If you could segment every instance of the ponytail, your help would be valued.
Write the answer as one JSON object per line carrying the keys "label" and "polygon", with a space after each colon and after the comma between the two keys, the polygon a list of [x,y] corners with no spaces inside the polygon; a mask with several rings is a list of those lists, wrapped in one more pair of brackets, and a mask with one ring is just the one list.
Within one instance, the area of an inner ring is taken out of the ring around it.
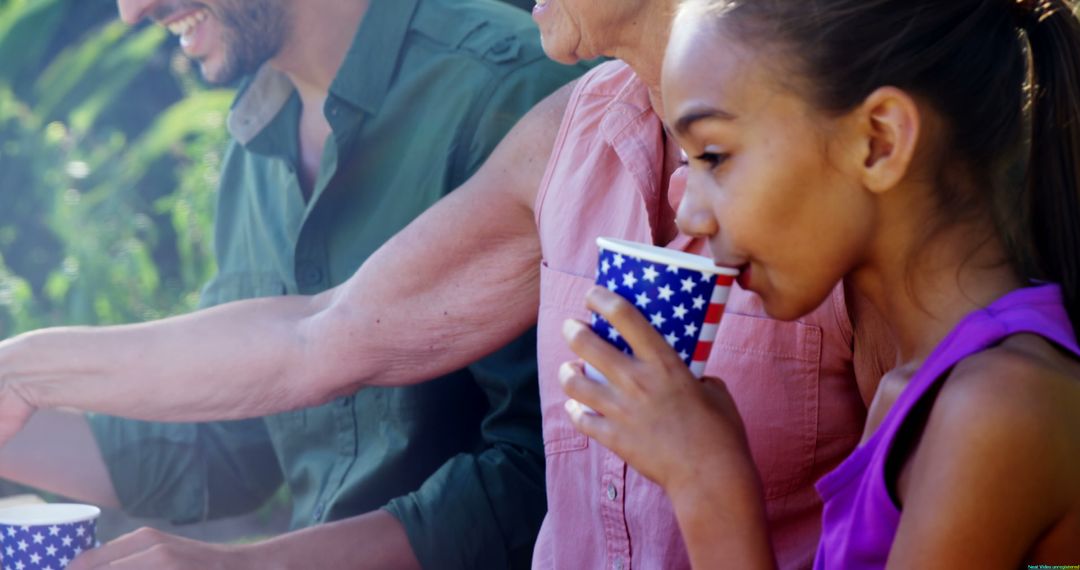
{"label": "ponytail", "polygon": [[1080,20],[1070,0],[1039,0],[1023,15],[1022,25],[1028,37],[1031,65],[1030,93],[1031,115],[1031,142],[1026,184],[1029,203],[1029,228],[1040,276],[1061,285],[1066,309],[1074,330],[1080,332]]}

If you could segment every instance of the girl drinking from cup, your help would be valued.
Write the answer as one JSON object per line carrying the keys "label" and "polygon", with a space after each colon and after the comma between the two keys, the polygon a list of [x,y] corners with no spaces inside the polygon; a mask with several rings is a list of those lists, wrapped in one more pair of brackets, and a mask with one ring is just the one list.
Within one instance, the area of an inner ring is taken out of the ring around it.
{"label": "girl drinking from cup", "polygon": [[[897,366],[881,381],[868,416],[862,443],[845,462],[817,484],[826,506],[816,568],[1015,568],[1024,564],[1080,563],[1080,353],[1074,332],[1080,321],[1080,23],[1072,0],[746,0],[688,0],[676,21],[663,70],[663,103],[667,125],[691,158],[689,187],[677,220],[684,232],[708,238],[716,264],[741,267],[740,285],[758,294],[771,316],[794,320],[817,307],[844,277],[884,315],[897,341]],[[564,331],[573,350],[607,377],[609,386],[586,379],[580,363],[567,363],[560,372],[567,394],[598,412],[597,416],[568,405],[575,427],[623,456],[630,465],[666,489],[696,568],[771,568],[775,559],[768,539],[759,477],[750,458],[739,413],[722,380],[695,381],[668,345],[626,301],[601,289],[593,289],[587,304],[619,329],[635,353],[627,357],[574,321]]]}

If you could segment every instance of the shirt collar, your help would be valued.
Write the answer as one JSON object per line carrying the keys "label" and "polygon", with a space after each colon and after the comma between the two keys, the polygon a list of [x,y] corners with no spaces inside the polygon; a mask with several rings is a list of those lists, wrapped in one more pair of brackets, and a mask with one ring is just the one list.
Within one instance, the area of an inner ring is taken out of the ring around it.
{"label": "shirt collar", "polygon": [[373,0],[346,57],[342,69],[347,71],[337,75],[330,89],[331,93],[342,99],[371,114],[377,113],[386,96],[395,73],[419,0]]}
{"label": "shirt collar", "polygon": [[[371,114],[378,112],[388,90],[414,14],[419,0],[372,0],[339,72],[331,85],[331,94]],[[271,123],[291,97],[295,89],[288,77],[265,63],[241,89],[230,112],[227,124],[230,134],[240,143],[246,145]]]}
{"label": "shirt collar", "polygon": [[[663,164],[666,144],[662,122],[653,110],[647,86],[627,66],[624,81],[617,89],[601,120],[600,129],[605,141],[612,147],[623,166],[633,177],[637,184],[637,191],[646,207],[648,215],[650,231],[655,231],[660,222],[661,208],[660,199],[661,185],[661,172],[656,170],[657,166]],[[688,167],[682,166],[674,172],[668,182],[668,204],[677,211],[686,189]],[[680,232],[672,242],[664,245],[670,248],[687,251],[702,249],[702,242]]]}
{"label": "shirt collar", "polygon": [[229,114],[227,124],[230,135],[242,145],[247,145],[270,124],[293,94],[294,87],[286,75],[265,63],[248,82],[242,86]]}
{"label": "shirt collar", "polygon": [[623,83],[618,88],[603,116],[600,127],[605,140],[609,145],[620,147],[626,139],[638,136],[643,128],[656,127],[652,123],[659,124],[659,119],[652,109],[647,87],[629,68],[625,63],[621,63],[627,70]]}

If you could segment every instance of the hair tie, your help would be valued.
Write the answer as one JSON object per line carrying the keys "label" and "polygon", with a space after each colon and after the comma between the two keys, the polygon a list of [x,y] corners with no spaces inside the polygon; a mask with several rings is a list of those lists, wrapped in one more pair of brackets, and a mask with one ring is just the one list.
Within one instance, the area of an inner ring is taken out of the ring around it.
{"label": "hair tie", "polygon": [[1057,7],[1054,0],[1007,0],[1011,6],[1014,19],[1019,27],[1026,28],[1040,23],[1051,16],[1055,12]]}

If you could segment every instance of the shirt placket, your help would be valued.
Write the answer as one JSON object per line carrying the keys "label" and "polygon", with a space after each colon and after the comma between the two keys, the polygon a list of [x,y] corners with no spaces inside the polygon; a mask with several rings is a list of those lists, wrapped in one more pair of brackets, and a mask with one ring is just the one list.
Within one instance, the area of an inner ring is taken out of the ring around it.
{"label": "shirt placket", "polygon": [[336,435],[335,442],[335,460],[325,487],[321,492],[312,513],[311,524],[318,524],[326,521],[331,512],[335,498],[344,485],[356,460],[358,452],[358,428],[354,411],[354,395],[340,398],[320,409],[320,413],[330,415]]}
{"label": "shirt placket", "polygon": [[336,172],[337,158],[336,147],[331,147],[334,143],[332,139],[327,145],[311,200],[308,204],[301,225],[294,254],[295,264],[294,271],[299,294],[317,294],[331,285],[329,258],[324,231],[330,225],[324,221],[328,208],[322,203]]}
{"label": "shirt placket", "polygon": [[[626,482],[627,464],[613,452],[604,448],[601,500],[601,514],[607,551],[607,570],[630,570],[632,566],[632,547],[626,516]],[[649,213],[649,232],[653,233],[658,210],[657,200],[660,195],[654,170],[650,166],[656,162],[645,150],[638,139],[628,135],[636,130],[627,128],[631,122],[643,120],[655,120],[620,112],[609,112],[603,120],[602,127],[609,143],[615,151],[627,172],[632,173],[631,181],[636,184],[638,193]]]}
{"label": "shirt placket", "polygon": [[631,570],[629,530],[626,523],[625,502],[627,464],[614,453],[605,449],[604,453],[600,495],[600,512],[603,523],[607,558],[607,568],[614,570]]}

